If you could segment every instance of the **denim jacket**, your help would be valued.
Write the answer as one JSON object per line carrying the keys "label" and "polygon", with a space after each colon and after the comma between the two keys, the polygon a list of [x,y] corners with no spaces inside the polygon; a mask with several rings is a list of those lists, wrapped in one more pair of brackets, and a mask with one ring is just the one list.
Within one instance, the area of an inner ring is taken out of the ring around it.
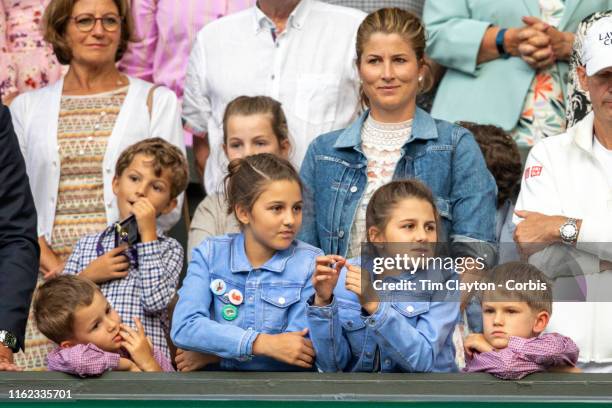
{"label": "denim jacket", "polygon": [[[177,347],[198,352],[215,354],[222,357],[221,370],[273,371],[298,371],[302,369],[266,357],[254,356],[252,350],[254,341],[259,333],[275,334],[302,330],[307,327],[305,311],[306,299],[314,293],[311,281],[316,257],[322,255],[321,250],[296,240],[286,249],[278,252],[260,268],[251,267],[244,248],[244,235],[240,233],[209,238],[194,249],[186,277],[178,293],[179,299],[174,312],[171,333],[171,338]],[[215,295],[209,285],[216,279],[222,279],[226,285],[226,293],[237,288],[243,295],[243,303],[237,306],[239,315],[233,320],[225,320],[222,310],[228,301],[221,295]]]}
{"label": "denim jacket", "polygon": [[[432,190],[442,221],[442,231],[441,240],[451,239],[454,255],[481,256],[486,254],[488,259],[495,259],[496,184],[493,177],[487,169],[483,156],[471,133],[462,127],[444,121],[436,120],[417,107],[414,117],[412,135],[402,148],[400,159],[396,166],[393,180],[415,178],[423,182]],[[310,144],[301,168],[301,176],[305,186],[304,215],[300,239],[322,249],[327,254],[337,254],[345,256],[350,242],[350,234],[357,206],[365,190],[367,179],[367,160],[361,149],[361,129],[369,111],[365,111],[350,127],[319,136]]]}
{"label": "denim jacket", "polygon": [[[308,302],[307,315],[311,339],[315,348],[317,367],[324,372],[348,371],[353,372],[451,372],[457,370],[454,359],[455,353],[452,338],[455,325],[459,318],[459,303],[458,291],[452,290],[446,292],[443,299],[432,300],[434,294],[421,291],[414,293],[405,290],[392,301],[380,301],[378,309],[374,314],[368,316],[362,315],[362,309],[357,296],[345,288],[346,268],[341,271],[334,293],[332,303],[325,307],[312,306],[314,296]],[[400,279],[413,280],[419,274],[428,274],[428,278],[435,276],[432,281],[458,280],[456,273],[446,277],[440,271],[420,271],[413,275],[406,273],[401,275]],[[348,261],[352,264],[359,264],[359,259]]]}

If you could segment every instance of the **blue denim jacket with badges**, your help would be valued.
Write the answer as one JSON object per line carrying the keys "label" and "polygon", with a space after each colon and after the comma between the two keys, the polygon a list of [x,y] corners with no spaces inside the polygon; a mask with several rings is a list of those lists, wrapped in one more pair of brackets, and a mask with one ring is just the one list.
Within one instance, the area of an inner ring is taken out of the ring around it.
{"label": "blue denim jacket with badges", "polygon": [[[275,371],[300,371],[299,367],[285,364],[270,358],[252,355],[253,343],[259,333],[275,334],[302,330],[307,327],[305,311],[306,299],[313,294],[311,279],[315,264],[315,258],[322,254],[321,250],[296,240],[286,249],[278,252],[260,268],[251,267],[244,248],[244,235],[240,233],[208,238],[193,250],[187,274],[178,293],[179,299],[174,312],[171,331],[171,338],[176,346],[183,349],[214,354],[222,357],[221,370]],[[243,294],[243,303],[237,306],[238,312],[234,320],[226,320],[222,309],[230,302],[223,296],[214,294],[209,284],[216,279],[222,280],[226,287],[225,294],[236,288]]]}
{"label": "blue denim jacket with badges", "polygon": [[[417,108],[414,116],[412,134],[402,148],[401,157],[396,166],[393,180],[415,178],[423,182],[432,190],[442,221],[440,241],[452,240],[452,252],[457,255],[484,256],[493,261],[495,256],[495,225],[497,189],[494,178],[487,169],[483,156],[474,138],[468,130],[447,122],[434,119],[424,111]],[[303,224],[298,238],[320,248],[327,254],[346,255],[351,238],[350,234],[357,206],[365,190],[367,179],[367,160],[361,149],[361,129],[369,111],[365,111],[350,127],[319,136],[310,145],[303,161],[300,174],[305,186]]]}
{"label": "blue denim jacket with badges", "polygon": [[[455,363],[455,351],[452,340],[453,331],[460,316],[459,292],[452,287],[442,293],[427,290],[398,292],[393,299],[381,300],[377,310],[373,315],[365,316],[357,296],[345,288],[346,267],[342,269],[331,304],[325,307],[312,306],[314,296],[308,301],[307,314],[311,339],[315,348],[317,367],[324,372],[374,372],[452,372],[457,370]],[[405,273],[395,279],[414,280],[420,274],[424,274],[433,281],[444,282],[458,279],[456,274],[443,271],[419,271],[415,274]],[[348,260],[352,264],[359,265],[360,259]]]}

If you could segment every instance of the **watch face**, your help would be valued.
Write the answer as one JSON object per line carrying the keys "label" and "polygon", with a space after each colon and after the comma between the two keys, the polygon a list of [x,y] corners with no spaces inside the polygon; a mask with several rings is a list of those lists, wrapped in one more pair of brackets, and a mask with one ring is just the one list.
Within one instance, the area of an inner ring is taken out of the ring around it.
{"label": "watch face", "polygon": [[573,238],[576,233],[576,226],[575,226],[571,224],[567,224],[562,227],[561,234],[562,234],[562,238],[566,239],[570,239]]}

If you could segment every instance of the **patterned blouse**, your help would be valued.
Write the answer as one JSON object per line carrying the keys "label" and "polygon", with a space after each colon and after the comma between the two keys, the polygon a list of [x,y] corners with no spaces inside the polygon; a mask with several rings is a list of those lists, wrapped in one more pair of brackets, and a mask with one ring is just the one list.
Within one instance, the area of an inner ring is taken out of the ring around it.
{"label": "patterned blouse", "polygon": [[128,89],[127,86],[116,90],[95,95],[77,96],[62,95],[58,127],[58,144],[61,164],[58,194],[54,224],[52,234],[52,249],[60,258],[65,259],[70,253],[74,244],[83,236],[104,230],[107,224],[104,200],[102,164],[107,144]]}
{"label": "patterned blouse", "polygon": [[370,114],[362,127],[362,148],[368,162],[367,167],[367,181],[364,193],[357,207],[351,231],[349,248],[347,258],[361,256],[361,242],[365,242],[366,234],[366,210],[371,197],[377,189],[391,181],[397,164],[400,158],[402,147],[410,137],[412,133],[412,120],[399,123],[384,123],[374,120]]}
{"label": "patterned blouse", "polygon": [[[562,86],[564,86],[556,63],[547,68],[537,71],[534,79],[526,96],[521,116],[517,125],[512,131],[512,135],[519,146],[531,146],[546,137],[556,135],[564,132],[566,127],[565,110],[565,105]],[[565,10],[565,0],[539,0],[542,21],[556,27],[558,26]]]}

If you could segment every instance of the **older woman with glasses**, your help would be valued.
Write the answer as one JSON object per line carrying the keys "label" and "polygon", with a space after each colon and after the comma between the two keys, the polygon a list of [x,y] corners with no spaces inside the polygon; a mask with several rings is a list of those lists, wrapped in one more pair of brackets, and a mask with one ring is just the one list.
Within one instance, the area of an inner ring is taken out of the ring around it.
{"label": "older woman with glasses", "polygon": [[[120,73],[116,67],[133,36],[133,31],[128,0],[51,0],[44,16],[45,39],[51,44],[60,63],[69,65],[69,70],[63,79],[48,87],[18,96],[10,106],[14,125],[24,157],[38,215],[38,233],[41,250],[40,266],[43,277],[50,277],[62,271],[64,262],[78,239],[86,234],[99,231],[118,219],[118,212],[111,186],[116,159],[126,147],[140,140],[151,137],[161,137],[185,150],[177,99],[172,91]],[[26,369],[40,367],[47,353],[39,350],[37,355],[28,357],[20,365]],[[177,211],[159,219],[160,228],[170,228],[178,219],[181,213]],[[26,338],[26,348],[31,353],[37,353],[36,347],[29,346]]]}

